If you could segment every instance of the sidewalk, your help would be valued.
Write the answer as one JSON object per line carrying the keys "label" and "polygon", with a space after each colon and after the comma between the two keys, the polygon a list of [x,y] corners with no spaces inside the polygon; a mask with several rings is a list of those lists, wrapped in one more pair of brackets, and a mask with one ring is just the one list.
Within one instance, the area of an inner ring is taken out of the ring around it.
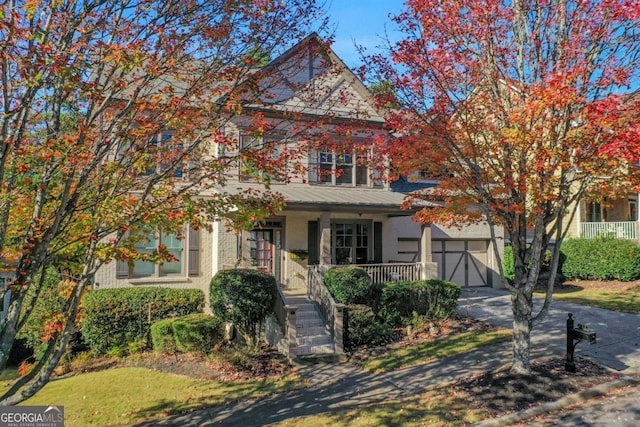
{"label": "sidewalk", "polygon": [[[300,366],[299,372],[312,385],[306,389],[265,398],[235,403],[221,407],[215,407],[163,420],[155,420],[140,426],[259,426],[276,423],[292,418],[349,409],[368,404],[410,396],[477,373],[494,369],[510,362],[512,344],[508,342],[481,348],[466,353],[387,373],[375,375],[365,372],[350,364],[310,364]],[[532,358],[559,356],[565,353],[565,324],[567,312],[573,313],[577,322],[586,324],[597,333],[598,343],[590,348],[578,345],[577,354],[591,358],[596,362],[627,373],[640,373],[640,316],[618,313],[553,301],[550,317],[535,328],[532,337]],[[510,328],[510,297],[503,291],[482,288],[464,290],[459,305],[459,313]]]}

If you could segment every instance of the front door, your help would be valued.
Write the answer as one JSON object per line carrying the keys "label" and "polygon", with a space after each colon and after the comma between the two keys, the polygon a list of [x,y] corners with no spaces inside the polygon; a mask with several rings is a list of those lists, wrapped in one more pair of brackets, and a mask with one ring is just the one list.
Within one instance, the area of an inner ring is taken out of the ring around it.
{"label": "front door", "polygon": [[253,266],[271,274],[279,281],[281,280],[280,273],[281,275],[281,229],[255,229],[251,231],[250,244],[250,252],[251,262]]}
{"label": "front door", "polygon": [[251,238],[251,259],[253,265],[266,272],[273,272],[273,259],[274,255],[273,238],[273,230],[253,230]]}

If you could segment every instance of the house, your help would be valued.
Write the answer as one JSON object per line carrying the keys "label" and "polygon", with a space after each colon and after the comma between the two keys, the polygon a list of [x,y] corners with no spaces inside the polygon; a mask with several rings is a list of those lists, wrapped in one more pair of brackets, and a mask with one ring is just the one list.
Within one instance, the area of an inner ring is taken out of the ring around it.
{"label": "house", "polygon": [[[238,266],[258,268],[273,274],[282,288],[279,310],[280,335],[298,337],[298,345],[289,344],[288,353],[301,354],[313,352],[339,350],[332,344],[324,345],[318,337],[300,340],[301,328],[313,328],[311,320],[296,324],[290,317],[296,312],[299,319],[314,318],[314,305],[306,298],[327,298],[314,281],[328,266],[355,264],[365,268],[375,280],[424,279],[440,277],[467,286],[498,286],[496,259],[490,246],[488,229],[480,225],[459,230],[434,225],[422,227],[411,219],[415,209],[403,209],[404,194],[414,185],[429,185],[429,183],[387,183],[377,165],[385,160],[376,157],[374,140],[388,137],[382,114],[374,107],[368,89],[316,35],[311,35],[268,65],[270,71],[265,78],[273,79],[279,66],[289,68],[294,61],[299,72],[286,78],[254,108],[262,110],[270,131],[258,135],[251,131],[251,118],[239,116],[227,128],[237,142],[236,150],[267,145],[273,148],[298,146],[299,130],[307,123],[322,123],[304,134],[317,135],[319,141],[301,160],[305,167],[303,172],[292,172],[286,179],[275,175],[270,184],[271,189],[284,197],[286,204],[278,214],[254,225],[253,229],[239,232],[227,229],[221,222],[212,224],[212,232],[190,230],[183,240],[160,236],[147,244],[150,250],[158,243],[165,244],[178,261],[161,265],[139,262],[131,266],[114,262],[105,266],[96,274],[95,281],[99,288],[158,285],[162,286],[200,288],[208,295],[210,280],[218,271]],[[253,188],[262,188],[250,168],[236,163],[236,168],[229,171],[229,182],[217,190],[235,194]],[[341,126],[354,120],[359,124],[345,136]],[[216,156],[230,155],[234,149],[217,147]],[[324,312],[322,317],[331,323],[340,324],[333,314]],[[348,144],[335,144],[327,139],[349,138]],[[341,334],[334,331],[332,340]]]}

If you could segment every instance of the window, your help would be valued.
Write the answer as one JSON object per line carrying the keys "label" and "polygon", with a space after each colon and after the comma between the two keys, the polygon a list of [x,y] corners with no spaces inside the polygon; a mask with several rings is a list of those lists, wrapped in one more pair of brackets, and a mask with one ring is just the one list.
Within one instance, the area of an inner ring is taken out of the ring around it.
{"label": "window", "polygon": [[332,226],[332,234],[333,244],[332,263],[337,264],[363,264],[368,262],[370,258],[371,228],[371,223],[367,221],[335,223]]}
{"label": "window", "polygon": [[141,175],[151,175],[160,172],[160,173],[169,169],[173,169],[173,175],[177,178],[185,178],[185,169],[190,169],[192,167],[184,168],[185,160],[178,160],[184,153],[184,144],[174,139],[174,134],[170,131],[163,131],[149,140],[146,156],[151,156],[146,160],[150,166]]}
{"label": "window", "polygon": [[602,222],[603,218],[602,213],[602,208],[600,203],[596,202],[588,202],[587,205],[587,222]]}
{"label": "window", "polygon": [[286,145],[283,134],[266,134],[260,137],[249,134],[244,134],[240,136],[240,148],[241,152],[252,153],[250,157],[240,163],[240,171],[239,175],[240,181],[247,182],[262,180],[269,180],[277,182],[283,182],[286,178],[287,164],[282,158]]}
{"label": "window", "polygon": [[635,199],[629,199],[629,221],[636,221],[638,220],[637,203]]}
{"label": "window", "polygon": [[361,152],[362,150],[354,150],[350,152],[338,153],[326,148],[322,151],[316,152],[311,152],[309,156],[309,183],[315,184],[349,186],[376,187],[381,187],[384,185],[380,171],[375,168],[368,167],[369,160],[369,156]]}
{"label": "window", "polygon": [[199,270],[200,247],[199,236],[199,231],[189,228],[189,231],[180,240],[175,234],[165,233],[160,230],[155,233],[136,245],[136,250],[141,253],[150,254],[157,250],[160,245],[164,245],[169,253],[174,257],[174,261],[157,264],[147,261],[134,261],[131,266],[125,262],[118,262],[117,269],[117,278],[143,278],[177,276],[199,276]]}

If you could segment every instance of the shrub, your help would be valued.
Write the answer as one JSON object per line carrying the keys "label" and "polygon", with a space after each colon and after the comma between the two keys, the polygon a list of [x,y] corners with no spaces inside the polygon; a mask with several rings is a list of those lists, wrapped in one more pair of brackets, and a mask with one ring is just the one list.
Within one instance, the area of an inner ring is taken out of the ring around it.
{"label": "shrub", "polygon": [[430,320],[441,320],[449,318],[457,312],[457,303],[461,290],[460,286],[451,282],[439,280],[385,282],[383,289],[380,303],[381,309],[378,316],[387,324],[391,326],[399,326],[410,321],[414,314],[424,316]]}
{"label": "shrub", "polygon": [[344,304],[364,304],[376,310],[379,300],[382,288],[382,284],[374,284],[369,276],[363,269],[355,267],[338,267],[328,270],[324,275],[324,283],[336,302]]}
{"label": "shrub", "polygon": [[503,264],[503,269],[505,278],[509,280],[509,282],[513,282],[515,271],[513,252],[513,248],[509,245],[504,245]]}
{"label": "shrub", "polygon": [[640,248],[637,243],[629,240],[602,237],[604,238],[588,239],[583,238],[567,239],[562,243],[561,250],[565,258],[562,267],[562,274],[569,280],[583,279],[602,280],[613,280],[630,281],[640,278]]}
{"label": "shrub", "polygon": [[148,342],[151,323],[161,319],[195,313],[202,311],[204,303],[204,293],[198,289],[174,289],[151,287],[143,288],[126,288],[97,290],[86,295],[83,300],[84,309],[86,314],[82,322],[82,334],[86,343],[95,353],[102,354],[117,348],[128,348],[129,343],[141,340]]}
{"label": "shrub", "polygon": [[151,334],[153,345],[155,351],[167,353],[180,352],[208,352],[218,343],[222,341],[223,337],[223,321],[217,317],[205,314],[199,313],[180,317],[160,320],[151,325]]}
{"label": "shrub", "polygon": [[[503,266],[505,278],[509,280],[509,282],[513,282],[515,275],[515,267],[514,262],[513,249],[511,245],[505,245],[504,249],[503,258]],[[551,266],[552,252],[547,249],[542,260],[541,269],[541,273],[548,272]]]}
{"label": "shrub", "polygon": [[155,322],[151,325],[150,330],[152,342],[152,346],[155,351],[162,353],[173,353],[177,352],[177,347],[173,328],[174,318],[167,318]]}
{"label": "shrub", "polygon": [[345,350],[350,351],[365,345],[380,345],[390,341],[393,331],[389,326],[377,320],[371,308],[365,305],[359,304],[354,304],[345,306],[345,325],[344,340]]}
{"label": "shrub", "polygon": [[223,319],[231,321],[242,329],[248,343],[257,343],[257,337],[258,327],[273,309],[278,291],[275,278],[267,273],[258,270],[238,269],[219,271],[211,281],[210,303],[213,311]]}

